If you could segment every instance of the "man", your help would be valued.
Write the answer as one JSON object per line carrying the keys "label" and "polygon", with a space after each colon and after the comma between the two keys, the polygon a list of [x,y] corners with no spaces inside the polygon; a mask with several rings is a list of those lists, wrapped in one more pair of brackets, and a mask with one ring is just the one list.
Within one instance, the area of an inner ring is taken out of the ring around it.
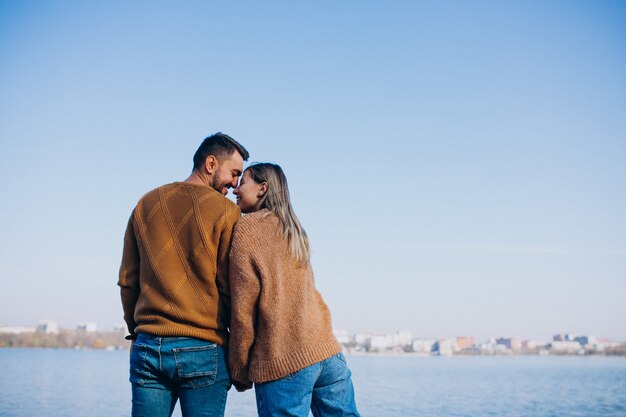
{"label": "man", "polygon": [[194,165],[192,173],[185,181],[167,184],[149,192],[140,199],[131,216],[126,231],[118,284],[120,288],[125,320],[133,343],[130,361],[130,380],[132,384],[132,416],[161,417],[170,416],[179,398],[183,416],[223,416],[227,394],[231,385],[223,349],[227,348],[230,313],[230,300],[228,270],[228,257],[233,227],[240,217],[240,209],[225,197],[229,188],[235,187],[243,169],[243,163],[249,156],[247,150],[228,135],[217,133],[203,140],[193,159]]}

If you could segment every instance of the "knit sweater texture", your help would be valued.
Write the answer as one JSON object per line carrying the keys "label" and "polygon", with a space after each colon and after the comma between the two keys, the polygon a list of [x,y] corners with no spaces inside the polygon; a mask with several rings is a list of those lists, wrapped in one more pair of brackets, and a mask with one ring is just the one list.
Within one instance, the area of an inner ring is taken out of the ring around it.
{"label": "knit sweater texture", "polygon": [[314,285],[314,276],[310,264],[302,266],[291,254],[288,242],[283,236],[279,220],[273,213],[265,209],[245,216],[235,225],[230,261],[230,281],[232,304],[229,361],[232,380],[244,383],[273,381],[341,352],[341,348],[333,335],[330,311]]}
{"label": "knit sweater texture", "polygon": [[217,343],[227,347],[230,316],[230,297],[228,271],[229,264],[228,255],[231,243],[233,227],[240,218],[240,208],[211,187],[183,182],[177,182],[162,186],[149,192],[141,198],[131,215],[126,231],[118,284],[120,288],[125,321],[131,334],[145,333],[157,336],[169,336],[192,337]]}

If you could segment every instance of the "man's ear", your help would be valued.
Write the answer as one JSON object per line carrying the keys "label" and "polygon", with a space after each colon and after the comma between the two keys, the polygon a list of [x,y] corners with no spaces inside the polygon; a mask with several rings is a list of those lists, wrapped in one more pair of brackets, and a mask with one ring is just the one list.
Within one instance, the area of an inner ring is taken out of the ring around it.
{"label": "man's ear", "polygon": [[261,185],[261,187],[257,195],[258,197],[262,197],[265,193],[266,194],[269,188],[267,182],[263,182]]}
{"label": "man's ear", "polygon": [[204,167],[209,174],[214,174],[218,166],[218,162],[215,156],[213,155],[208,155],[205,161]]}

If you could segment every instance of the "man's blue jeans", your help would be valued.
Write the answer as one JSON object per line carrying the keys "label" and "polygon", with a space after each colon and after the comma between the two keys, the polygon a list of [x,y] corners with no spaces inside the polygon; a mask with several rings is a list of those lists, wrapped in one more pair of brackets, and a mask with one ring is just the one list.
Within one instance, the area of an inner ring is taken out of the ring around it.
{"label": "man's blue jeans", "polygon": [[215,343],[187,337],[158,337],[140,333],[132,348],[130,359],[130,381],[132,385],[132,417],[170,417],[179,398],[183,417],[223,417],[227,395],[231,382],[222,348]]}
{"label": "man's blue jeans", "polygon": [[296,416],[307,417],[310,409],[315,417],[346,416],[360,417],[355,402],[353,385],[351,379],[351,373],[346,364],[344,355],[340,353],[327,359],[295,372],[278,380],[255,384],[255,392],[259,417],[282,416]]}

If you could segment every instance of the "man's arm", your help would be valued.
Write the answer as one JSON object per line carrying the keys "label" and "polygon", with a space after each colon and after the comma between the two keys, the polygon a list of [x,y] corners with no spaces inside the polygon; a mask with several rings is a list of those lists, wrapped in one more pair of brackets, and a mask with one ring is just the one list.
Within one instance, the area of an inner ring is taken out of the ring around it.
{"label": "man's arm", "polygon": [[134,230],[133,219],[135,212],[133,211],[128,223],[124,239],[124,243],[122,259],[119,274],[118,286],[120,286],[121,299],[124,313],[124,319],[130,334],[127,338],[133,340],[136,338],[135,329],[137,325],[134,319],[135,305],[136,305],[140,290],[139,282],[140,258],[139,250]]}

